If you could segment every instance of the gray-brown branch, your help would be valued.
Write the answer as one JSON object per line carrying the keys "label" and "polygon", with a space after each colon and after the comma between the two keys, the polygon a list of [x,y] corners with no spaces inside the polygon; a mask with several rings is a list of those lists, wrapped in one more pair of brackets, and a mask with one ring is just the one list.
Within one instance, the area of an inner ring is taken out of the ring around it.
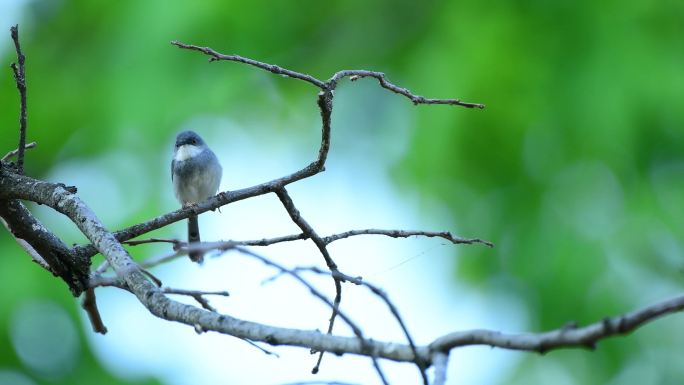
{"label": "gray-brown branch", "polygon": [[23,174],[24,166],[24,151],[26,147],[27,112],[27,107],[25,63],[25,56],[22,52],[19,37],[18,25],[14,25],[10,29],[12,41],[13,40],[17,57],[17,63],[12,63],[11,67],[13,71],[15,82],[20,95],[19,138],[19,142],[17,150],[17,168],[20,174]]}
{"label": "gray-brown branch", "polygon": [[[61,185],[38,181],[18,174],[4,173],[0,175],[0,200],[25,199],[47,205],[67,215],[97,247],[114,269],[118,277],[151,313],[163,319],[179,322],[192,326],[199,325],[206,331],[213,331],[274,345],[284,345],[297,346],[340,354],[348,353],[381,358],[403,362],[415,362],[415,357],[409,345],[367,339],[365,347],[357,337],[344,337],[324,334],[318,331],[282,328],[242,320],[223,314],[219,314],[171,300],[142,273],[119,242],[113,237],[84,203]],[[605,319],[584,327],[565,327],[543,333],[510,334],[489,330],[476,330],[453,332],[438,338],[428,345],[415,347],[419,356],[428,365],[432,364],[433,354],[464,346],[481,345],[525,351],[540,352],[563,348],[594,348],[599,341],[610,337],[627,334],[663,316],[684,310],[684,294],[671,299],[647,306],[624,315]]]}
{"label": "gray-brown branch", "polygon": [[[377,78],[383,87],[391,91],[409,98],[415,104],[447,104],[483,108],[482,104],[462,102],[454,99],[430,99],[415,95],[406,89],[397,86],[387,81],[382,73],[362,70],[350,70],[338,71],[327,81],[320,80],[312,76],[237,55],[228,55],[222,54],[208,47],[202,47],[174,41],[171,43],[179,48],[197,51],[210,56],[210,61],[223,60],[247,64],[276,74],[307,82],[321,89],[318,95],[318,104],[320,111],[322,123],[322,136],[317,159],[302,169],[291,174],[271,181],[243,189],[223,192],[190,208],[181,209],[157,217],[142,223],[134,225],[114,233],[115,237],[120,241],[126,241],[197,214],[212,210],[228,204],[249,198],[274,192],[294,182],[314,175],[323,171],[330,144],[330,125],[333,102],[333,93],[340,78],[365,76]],[[81,256],[91,257],[97,252],[92,245],[75,246],[72,251]]]}

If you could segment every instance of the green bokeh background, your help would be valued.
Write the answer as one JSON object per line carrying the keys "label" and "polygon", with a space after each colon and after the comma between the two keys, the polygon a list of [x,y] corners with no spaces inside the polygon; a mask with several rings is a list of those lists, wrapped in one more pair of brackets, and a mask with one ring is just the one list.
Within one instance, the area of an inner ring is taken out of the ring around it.
{"label": "green bokeh background", "polygon": [[[203,57],[171,47],[171,40],[207,45],[226,53],[235,53],[325,78],[340,69],[360,68],[383,71],[398,84],[428,97],[454,97],[487,104],[485,111],[435,106],[417,108],[406,102],[412,135],[410,150],[389,170],[401,193],[416,194],[447,209],[458,232],[494,240],[496,249],[470,248],[461,252],[452,279],[466,282],[484,293],[513,292],[527,308],[531,332],[557,328],[572,320],[585,324],[675,295],[682,289],[684,254],[681,237],[684,225],[684,4],[680,1],[366,1],[327,2],[243,1],[50,1],[25,2],[19,21],[27,64],[29,95],[29,141],[37,141],[40,147],[27,153],[26,173],[41,178],[60,162],[85,162],[115,148],[148,153],[151,164],[158,161],[152,154],[163,153],[181,123],[197,115],[227,116],[248,126],[255,116],[271,116],[274,125],[260,128],[259,135],[304,136],[310,132],[296,122],[302,111],[316,114],[313,87],[229,63],[207,64]],[[597,351],[566,350],[540,356],[526,353],[512,377],[500,379],[502,384],[560,383],[575,384],[672,384],[684,379],[682,317],[675,315],[652,324],[627,337],[601,342]],[[79,309],[64,285],[31,263],[5,231],[0,234],[0,368],[13,368],[42,384],[126,383],[99,365],[83,341],[81,361],[64,377],[48,379],[21,364],[9,338],[12,313],[24,302],[46,299],[62,304],[76,321]],[[14,58],[7,30],[0,35],[5,40],[0,78],[0,148],[3,153],[16,147],[18,98],[8,65]],[[139,198],[149,203],[108,226],[115,229],[166,211],[150,187]],[[148,185],[167,183],[167,174],[147,179],[144,165],[127,175],[132,186],[145,178]],[[133,383],[155,384],[155,379],[144,379]]]}

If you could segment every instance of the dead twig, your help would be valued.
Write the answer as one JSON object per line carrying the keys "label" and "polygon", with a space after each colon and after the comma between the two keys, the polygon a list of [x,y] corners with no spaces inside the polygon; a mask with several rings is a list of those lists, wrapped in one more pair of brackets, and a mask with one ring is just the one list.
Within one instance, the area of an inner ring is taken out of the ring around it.
{"label": "dead twig", "polygon": [[26,147],[27,113],[27,107],[25,63],[25,56],[22,52],[19,37],[19,32],[18,25],[15,25],[10,28],[11,33],[11,37],[14,43],[17,57],[17,63],[12,63],[10,66],[13,72],[16,85],[20,95],[20,109],[19,124],[20,128],[19,133],[19,142],[17,150],[17,167],[19,174],[23,174],[24,168],[24,151]]}
{"label": "dead twig", "polygon": [[228,296],[230,294],[226,291],[205,291],[191,290],[177,289],[165,287],[161,290],[167,294],[171,294],[189,296],[196,300],[204,309],[214,312],[218,311],[212,306],[210,304],[207,299],[203,297],[207,295]]}
{"label": "dead twig", "polygon": [[[10,151],[1,158],[0,157],[0,161],[6,161],[11,158],[15,156],[19,153],[19,149],[15,149],[11,151]],[[36,147],[37,143],[36,142],[32,142],[27,144],[24,146],[24,149],[30,149]]]}

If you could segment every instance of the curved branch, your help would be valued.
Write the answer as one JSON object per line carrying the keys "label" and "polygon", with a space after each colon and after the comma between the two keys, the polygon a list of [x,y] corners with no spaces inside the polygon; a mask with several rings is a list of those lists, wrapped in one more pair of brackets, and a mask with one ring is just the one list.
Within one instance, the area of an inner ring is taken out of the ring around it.
{"label": "curved branch", "polygon": [[[294,182],[314,175],[323,171],[330,144],[330,120],[332,108],[332,91],[319,92],[318,104],[321,110],[322,124],[321,142],[317,159],[305,167],[289,175],[250,187],[238,190],[222,192],[204,201],[190,207],[183,208],[157,217],[142,223],[137,224],[113,233],[116,239],[121,242],[126,241],[141,235],[187,218],[192,215],[197,215],[207,211],[214,210],[222,206],[249,198],[274,192]],[[91,257],[98,252],[93,245],[80,245],[71,249],[74,254],[83,257]]]}
{"label": "curved branch", "polygon": [[[311,76],[274,65],[235,55],[224,55],[208,47],[202,47],[174,41],[171,43],[179,48],[197,51],[210,56],[212,61],[220,60],[233,61],[250,65],[273,73],[308,82],[321,89],[318,95],[318,105],[320,110],[322,122],[322,129],[321,142],[317,159],[305,167],[289,175],[257,185],[239,190],[222,192],[192,207],[177,210],[157,217],[142,223],[134,225],[114,233],[117,240],[126,241],[170,224],[187,218],[191,215],[197,215],[231,203],[256,196],[274,192],[294,182],[314,175],[324,170],[325,163],[330,144],[330,126],[332,109],[333,93],[340,78],[347,76],[365,76],[374,77],[379,80],[382,87],[399,94],[406,96],[416,104],[448,104],[484,108],[481,104],[463,102],[453,99],[429,99],[412,94],[409,90],[397,86],[387,81],[382,73],[362,70],[355,71],[351,70],[339,71],[328,81],[324,82]],[[80,256],[90,257],[97,252],[91,244],[73,247],[72,252]]]}
{"label": "curved branch", "polygon": [[400,230],[368,229],[363,229],[361,230],[353,230],[329,236],[323,238],[326,244],[342,239],[354,236],[363,235],[382,235],[394,238],[407,238],[413,236],[436,237],[445,239],[454,244],[483,244],[489,247],[494,247],[492,242],[476,238],[469,238],[455,237],[449,231],[441,232],[422,231]]}
{"label": "curved branch", "polygon": [[627,334],[644,325],[662,316],[684,310],[684,294],[671,299],[650,305],[638,310],[623,315],[610,318],[579,328],[572,324],[562,328],[544,333],[514,334],[509,334],[488,330],[477,330],[463,331],[451,333],[437,339],[429,345],[430,350],[441,351],[447,351],[456,347],[474,345],[486,345],[515,350],[533,351],[543,353],[554,349],[575,347],[591,349],[595,349],[597,342],[610,337]]}
{"label": "curved branch", "polygon": [[[301,215],[285,188],[276,190],[277,196],[288,213],[291,219],[301,230],[304,235],[314,243],[323,257],[328,268],[331,272],[335,288],[335,296],[332,308],[332,313],[329,322],[327,333],[331,334],[333,330],[335,320],[339,312],[339,308],[342,297],[342,291],[341,284],[345,280],[340,273],[336,264],[333,260],[327,248],[327,244],[322,239]],[[323,352],[320,352],[317,363],[311,372],[315,374],[318,372],[323,355]]]}
{"label": "curved branch", "polygon": [[[0,177],[0,200],[15,199],[26,199],[47,205],[67,215],[93,243],[113,267],[119,280],[128,288],[151,313],[165,320],[176,321],[206,331],[214,331],[267,344],[297,346],[340,354],[348,353],[405,362],[415,362],[416,357],[409,345],[371,340],[361,341],[356,337],[344,337],[325,334],[318,331],[281,328],[242,320],[173,301],[164,295],[163,291],[148,280],[118,241],[104,227],[88,207],[62,185],[44,182],[16,174],[1,172]],[[606,319],[582,328],[571,326],[543,333],[533,334],[509,334],[488,330],[477,330],[454,332],[438,338],[427,346],[417,346],[416,350],[420,359],[428,366],[432,364],[433,352],[446,352],[457,347],[475,345],[488,345],[507,349],[545,352],[554,349],[575,347],[594,348],[598,341],[614,336],[626,334],[665,315],[684,310],[684,294],[675,298],[648,306],[624,315]]]}
{"label": "curved branch", "polygon": [[365,77],[371,77],[377,79],[381,87],[406,97],[412,101],[414,105],[423,104],[436,104],[455,105],[470,108],[474,108],[485,109],[485,104],[465,102],[458,99],[441,99],[425,98],[425,97],[413,94],[410,90],[397,86],[386,79],[386,75],[382,72],[363,70],[345,70],[335,73],[333,76],[328,82],[330,84],[335,84],[341,79],[348,76],[352,82]]}
{"label": "curved branch", "polygon": [[305,81],[314,85],[319,88],[325,88],[325,83],[309,75],[282,68],[282,67],[275,65],[266,63],[236,55],[228,55],[222,54],[210,48],[187,44],[177,41],[172,41],[171,44],[183,49],[187,49],[201,52],[211,57],[209,61],[220,61],[220,60],[237,62],[250,65],[255,67],[260,68],[278,75],[284,76]]}

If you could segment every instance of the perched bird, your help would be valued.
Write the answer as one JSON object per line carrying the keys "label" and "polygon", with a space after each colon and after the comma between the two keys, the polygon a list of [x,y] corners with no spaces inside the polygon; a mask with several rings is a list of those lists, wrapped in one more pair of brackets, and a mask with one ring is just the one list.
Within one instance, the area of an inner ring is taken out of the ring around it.
{"label": "perched bird", "polygon": [[[171,164],[171,174],[174,192],[175,196],[184,207],[190,206],[206,199],[216,194],[222,177],[222,168],[216,156],[198,134],[192,131],[183,131],[177,135],[175,145],[173,158]],[[197,216],[193,215],[188,218],[188,244],[200,241],[200,237]],[[200,263],[203,259],[203,252],[193,251],[188,254],[192,261]]]}

